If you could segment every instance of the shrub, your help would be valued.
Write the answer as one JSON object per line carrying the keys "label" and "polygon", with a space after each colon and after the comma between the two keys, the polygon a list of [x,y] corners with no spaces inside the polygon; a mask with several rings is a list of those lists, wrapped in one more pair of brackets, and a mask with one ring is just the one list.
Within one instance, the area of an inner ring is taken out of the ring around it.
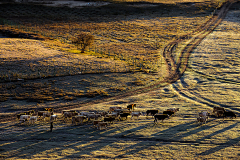
{"label": "shrub", "polygon": [[95,39],[93,35],[88,34],[84,33],[80,33],[75,40],[72,41],[73,45],[74,44],[79,48],[80,46],[81,52],[81,53],[85,53],[84,52],[86,48],[87,47],[91,45],[94,41],[94,39]]}

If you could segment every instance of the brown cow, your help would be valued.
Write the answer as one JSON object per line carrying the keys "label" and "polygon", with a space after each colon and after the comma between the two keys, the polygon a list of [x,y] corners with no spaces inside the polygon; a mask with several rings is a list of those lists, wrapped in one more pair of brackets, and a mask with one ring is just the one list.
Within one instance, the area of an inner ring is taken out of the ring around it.
{"label": "brown cow", "polygon": [[105,128],[106,130],[108,123],[109,122],[99,122],[97,125],[97,129],[102,130],[100,129]]}
{"label": "brown cow", "polygon": [[82,125],[84,120],[85,119],[88,117],[81,115],[76,115],[78,116],[73,116],[72,119],[72,124],[75,124],[76,126],[76,122],[80,122]]}
{"label": "brown cow", "polygon": [[197,121],[201,123],[206,123],[206,122],[208,118],[209,117],[199,117],[198,116]]}

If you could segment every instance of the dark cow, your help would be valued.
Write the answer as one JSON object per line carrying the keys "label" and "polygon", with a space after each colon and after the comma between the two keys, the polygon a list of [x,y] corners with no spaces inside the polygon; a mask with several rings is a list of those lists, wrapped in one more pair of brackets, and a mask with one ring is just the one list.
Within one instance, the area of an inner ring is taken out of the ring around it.
{"label": "dark cow", "polygon": [[127,106],[127,109],[130,110],[134,110],[134,109],[136,106],[136,104],[131,104]]}
{"label": "dark cow", "polygon": [[235,117],[236,118],[237,117],[235,113],[231,111],[225,111],[223,115],[225,117],[231,117],[231,118]]}
{"label": "dark cow", "polygon": [[121,121],[124,117],[127,121],[127,117],[131,114],[129,113],[120,113],[119,116],[120,116],[119,118]]}
{"label": "dark cow", "polygon": [[213,109],[213,113],[214,113],[220,110],[225,112],[225,109],[222,107],[214,107]]}
{"label": "dark cow", "polygon": [[171,116],[176,112],[170,111],[163,111],[163,114],[167,114],[167,115]]}
{"label": "dark cow", "polygon": [[104,120],[104,122],[108,122],[113,123],[113,121],[116,119],[113,117],[105,117]]}
{"label": "dark cow", "polygon": [[219,117],[224,117],[224,115],[225,111],[223,110],[217,110],[216,112],[216,116]]}
{"label": "dark cow", "polygon": [[167,114],[155,114],[154,117],[154,122],[155,124],[158,120],[162,120],[162,123],[164,119],[169,118],[169,115]]}
{"label": "dark cow", "polygon": [[146,112],[147,118],[149,114],[152,116],[153,116],[159,112],[157,109],[150,109],[152,110],[147,110]]}

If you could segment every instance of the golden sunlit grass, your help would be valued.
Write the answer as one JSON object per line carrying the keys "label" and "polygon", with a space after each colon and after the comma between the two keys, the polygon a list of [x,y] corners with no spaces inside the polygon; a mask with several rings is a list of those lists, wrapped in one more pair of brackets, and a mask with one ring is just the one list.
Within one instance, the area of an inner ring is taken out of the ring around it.
{"label": "golden sunlit grass", "polygon": [[[28,5],[24,4],[8,5],[2,5],[1,13],[1,29],[11,30],[15,30],[16,34],[27,33],[33,33],[44,38],[50,38],[49,44],[51,47],[58,48],[72,52],[77,53],[75,46],[70,43],[72,39],[76,37],[80,32],[84,32],[92,34],[96,40],[93,47],[90,48],[91,51],[101,53],[101,57],[108,56],[110,52],[112,56],[120,58],[129,64],[133,64],[132,59],[137,59],[139,63],[136,65],[142,65],[142,62],[149,63],[156,63],[162,55],[158,53],[158,50],[164,47],[169,41],[182,35],[190,32],[195,29],[208,19],[210,14],[218,5],[218,1],[203,1],[194,5],[181,3],[172,4],[154,3],[152,7],[150,3],[143,7],[129,3],[124,3],[110,4],[106,6],[97,7],[75,8],[60,7],[52,8],[52,7]],[[32,16],[28,16],[30,12]],[[17,15],[21,17],[16,17]],[[92,52],[87,53],[91,54]]]}
{"label": "golden sunlit grass", "polygon": [[[49,118],[45,122],[39,121],[33,125],[18,124],[18,121],[0,123],[1,136],[0,155],[2,159],[106,159],[220,159],[239,159],[239,117],[233,119],[209,118],[206,124],[198,124],[195,119],[201,110],[212,112],[212,106],[224,105],[227,110],[232,110],[239,115],[239,85],[236,73],[238,69],[238,54],[236,53],[239,49],[237,32],[233,34],[221,34],[226,26],[230,27],[223,32],[233,33],[230,28],[237,30],[238,22],[232,23],[232,18],[221,25],[199,45],[193,53],[189,64],[192,69],[185,72],[184,76],[177,82],[155,91],[106,102],[84,106],[76,109],[85,110],[106,111],[113,106],[125,107],[133,102],[137,104],[136,110],[143,111],[157,107],[161,112],[168,108],[179,107],[180,111],[170,118],[156,124],[153,123],[153,119],[140,116],[139,120],[129,118],[125,121],[117,121],[102,130],[96,130],[91,123],[84,122],[84,125],[72,126],[70,118],[66,124],[61,116],[54,124],[53,132],[49,132]],[[1,109],[8,112],[30,108],[57,107],[68,104],[76,98],[82,102],[89,100],[86,96],[103,96],[125,92],[143,85],[148,85],[159,79],[159,75],[148,74],[139,72],[133,73],[120,73],[86,74],[14,82],[0,84],[0,100],[5,101],[1,103]],[[57,46],[50,43],[41,44],[45,42],[22,40],[12,40],[6,39],[1,41],[1,46],[5,47],[1,52],[1,67],[5,66],[9,71],[16,71],[11,76],[18,73],[32,75],[39,66],[43,68],[51,63],[61,73],[68,69],[60,69],[61,66],[68,66],[73,70],[79,60],[85,61],[89,66],[97,61],[103,62],[107,65],[114,64],[116,60],[105,58],[96,58],[92,52],[79,56],[73,46],[70,50],[74,53],[66,54],[66,52],[53,50]],[[236,17],[237,12],[230,12],[231,17]],[[213,39],[219,39],[220,44],[214,43]],[[10,47],[14,45],[20,50],[16,50]],[[223,45],[225,50],[214,50],[214,48],[222,49]],[[33,49],[33,45],[42,47]],[[119,61],[124,67],[125,61]],[[53,70],[45,73],[54,74]],[[214,79],[207,78],[214,75]],[[64,50],[60,45],[58,49]],[[40,49],[46,51],[36,52]],[[208,48],[210,42],[212,48]],[[221,57],[217,56],[221,51]],[[38,57],[44,57],[41,61]],[[20,100],[14,100],[17,96]],[[225,69],[219,66],[225,66]],[[47,46],[53,49],[46,48]],[[29,60],[27,63],[23,62]]]}

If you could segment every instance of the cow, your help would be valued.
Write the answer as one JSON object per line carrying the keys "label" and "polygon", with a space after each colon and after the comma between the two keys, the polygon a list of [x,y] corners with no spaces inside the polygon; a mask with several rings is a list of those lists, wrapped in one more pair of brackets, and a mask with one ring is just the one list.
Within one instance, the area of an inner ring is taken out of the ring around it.
{"label": "cow", "polygon": [[210,115],[210,113],[206,111],[203,111],[198,114],[200,118],[201,117],[209,117]]}
{"label": "cow", "polygon": [[88,117],[81,115],[76,115],[78,116],[73,116],[72,119],[72,124],[76,125],[76,122],[80,122],[82,125],[84,120],[85,119]]}
{"label": "cow", "polygon": [[223,117],[231,117],[231,118],[235,117],[236,118],[237,117],[235,113],[231,111],[225,111],[223,115]]}
{"label": "cow", "polygon": [[113,117],[104,117],[104,122],[108,122],[113,123],[113,121],[116,119]]}
{"label": "cow", "polygon": [[24,123],[28,121],[29,120],[31,116],[29,115],[21,115],[19,121],[21,123],[23,123],[24,121]]}
{"label": "cow", "polygon": [[89,122],[90,120],[91,119],[95,119],[96,120],[100,117],[102,116],[99,114],[89,114],[87,116]]}
{"label": "cow", "polygon": [[104,116],[108,114],[108,112],[104,111],[99,111],[101,112],[97,112],[96,114],[101,114],[99,115]]}
{"label": "cow", "polygon": [[124,118],[127,120],[127,117],[131,114],[129,113],[120,113],[119,116],[120,121],[123,117]]}
{"label": "cow", "polygon": [[37,122],[37,116],[31,116],[29,120],[30,125],[31,124],[35,124],[33,123]]}
{"label": "cow", "polygon": [[148,119],[148,117],[149,113],[152,117],[159,112],[157,109],[150,109],[152,110],[147,110],[146,113]]}
{"label": "cow", "polygon": [[78,114],[82,115],[87,116],[90,114],[95,114],[95,112],[83,111],[82,111]]}
{"label": "cow", "polygon": [[21,115],[26,115],[26,113],[20,113],[18,114],[17,115],[17,119],[19,120]]}
{"label": "cow", "polygon": [[50,122],[56,121],[57,119],[57,115],[51,115],[50,118]]}
{"label": "cow", "polygon": [[107,122],[99,122],[97,125],[97,129],[101,130],[103,127],[106,129],[108,124]]}
{"label": "cow", "polygon": [[154,117],[154,122],[155,124],[158,120],[162,120],[162,123],[164,119],[169,118],[169,115],[167,114],[155,114]]}
{"label": "cow", "polygon": [[53,116],[53,112],[47,112],[49,111],[43,113],[43,118],[44,122],[46,117],[51,117],[52,114]]}
{"label": "cow", "polygon": [[134,117],[138,117],[137,118],[138,121],[139,116],[143,114],[140,112],[132,112],[131,115],[132,116],[131,119]]}
{"label": "cow", "polygon": [[110,114],[105,115],[105,117],[114,117],[115,118],[119,116],[120,112],[113,112]]}
{"label": "cow", "polygon": [[66,120],[66,119],[70,118],[74,116],[77,116],[79,114],[76,112],[64,112],[64,116],[63,114],[65,122]]}
{"label": "cow", "polygon": [[42,117],[44,113],[48,113],[48,111],[38,111],[37,114],[38,117]]}
{"label": "cow", "polygon": [[117,109],[122,109],[122,107],[110,107],[109,110],[109,112],[112,112],[116,110]]}
{"label": "cow", "polygon": [[163,111],[163,114],[169,114],[167,115],[171,116],[176,112],[170,111]]}
{"label": "cow", "polygon": [[213,113],[218,112],[216,111],[221,110],[225,112],[225,109],[222,107],[214,107],[213,109]]}
{"label": "cow", "polygon": [[208,118],[209,117],[197,117],[197,121],[201,123],[206,123],[206,122]]}
{"label": "cow", "polygon": [[103,122],[100,120],[94,120],[93,122],[93,126],[96,127],[99,122]]}
{"label": "cow", "polygon": [[27,111],[20,113],[17,114],[17,119],[20,119],[20,116],[23,115],[32,115],[36,112],[34,110],[30,110],[28,111]]}
{"label": "cow", "polygon": [[167,109],[167,111],[171,111],[175,113],[176,112],[180,110],[179,108],[174,108],[176,107]]}
{"label": "cow", "polygon": [[216,112],[216,116],[219,117],[224,117],[225,110],[217,110]]}
{"label": "cow", "polygon": [[134,110],[134,109],[136,106],[136,104],[131,104],[127,106],[127,109],[130,110]]}

